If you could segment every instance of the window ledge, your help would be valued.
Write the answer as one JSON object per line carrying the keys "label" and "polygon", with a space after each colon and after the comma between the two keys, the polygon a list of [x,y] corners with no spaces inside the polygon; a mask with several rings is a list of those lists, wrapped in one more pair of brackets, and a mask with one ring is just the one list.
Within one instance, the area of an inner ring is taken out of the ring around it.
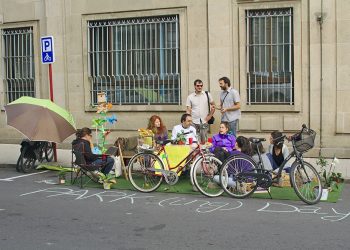
{"label": "window ledge", "polygon": [[[167,111],[171,112],[172,111],[176,112],[183,111],[183,113],[186,109],[185,106],[175,105],[113,105],[112,110],[111,108],[110,112],[140,112],[147,111],[145,112],[152,111]],[[94,108],[90,106],[86,106],[85,109],[86,112],[96,112],[97,108]]]}
{"label": "window ledge", "polygon": [[294,105],[246,105],[240,109],[242,110],[240,111],[247,112],[299,112],[301,111],[300,108]]}

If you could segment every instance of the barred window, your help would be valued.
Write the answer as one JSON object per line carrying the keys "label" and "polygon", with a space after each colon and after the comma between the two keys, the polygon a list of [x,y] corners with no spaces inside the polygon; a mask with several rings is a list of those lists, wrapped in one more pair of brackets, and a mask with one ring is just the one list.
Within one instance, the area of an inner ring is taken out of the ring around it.
{"label": "barred window", "polygon": [[246,11],[246,27],[247,43],[246,47],[247,51],[247,95],[248,104],[287,104],[294,105],[293,54],[293,15],[292,8],[283,9],[251,10]]}
{"label": "barred window", "polygon": [[6,102],[11,102],[22,96],[28,96],[35,97],[35,74],[33,49],[33,28],[31,27],[6,29],[2,30],[3,44],[4,73],[5,93],[7,99]]}
{"label": "barred window", "polygon": [[91,103],[96,105],[98,92],[105,92],[109,101],[115,104],[123,105],[158,104],[180,104],[181,90],[180,73],[179,23],[177,14],[170,16],[163,16],[97,21],[88,21],[88,52],[89,78],[91,86]]}

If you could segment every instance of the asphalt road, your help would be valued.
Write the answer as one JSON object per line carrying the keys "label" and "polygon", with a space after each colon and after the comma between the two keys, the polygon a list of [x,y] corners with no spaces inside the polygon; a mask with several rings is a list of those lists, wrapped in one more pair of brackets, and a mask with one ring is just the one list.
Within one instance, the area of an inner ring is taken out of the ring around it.
{"label": "asphalt road", "polygon": [[22,176],[12,168],[0,168],[0,249],[110,249],[350,249],[350,213],[349,184],[346,185],[342,198],[338,203],[320,203],[315,206],[304,205],[301,201],[291,201],[250,199],[240,200],[224,197],[211,199],[198,195],[168,194],[157,193],[145,194],[137,192],[114,190],[106,192],[102,189],[81,189],[77,187],[57,185],[57,173],[51,172]]}

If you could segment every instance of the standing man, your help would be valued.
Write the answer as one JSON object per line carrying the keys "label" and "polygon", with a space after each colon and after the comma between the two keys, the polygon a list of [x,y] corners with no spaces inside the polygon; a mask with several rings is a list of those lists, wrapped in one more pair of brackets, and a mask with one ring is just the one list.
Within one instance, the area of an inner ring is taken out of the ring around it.
{"label": "standing man", "polygon": [[239,120],[241,116],[240,105],[240,97],[239,92],[231,87],[231,84],[229,78],[225,77],[223,77],[219,79],[219,85],[222,91],[220,95],[220,103],[221,113],[222,115],[221,122],[228,122],[229,124],[230,130],[232,134],[236,137],[238,121]]}
{"label": "standing man", "polygon": [[187,97],[186,105],[187,107],[187,113],[192,115],[193,123],[196,129],[200,136],[201,143],[205,143],[207,141],[207,137],[209,128],[208,120],[209,121],[213,115],[215,111],[215,104],[211,95],[209,92],[203,91],[203,83],[200,79],[194,80],[194,85],[195,91]]}

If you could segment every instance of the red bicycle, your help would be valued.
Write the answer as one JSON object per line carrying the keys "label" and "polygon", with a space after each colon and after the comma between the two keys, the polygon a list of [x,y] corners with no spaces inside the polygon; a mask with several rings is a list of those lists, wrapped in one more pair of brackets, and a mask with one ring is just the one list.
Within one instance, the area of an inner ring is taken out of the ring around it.
{"label": "red bicycle", "polygon": [[164,178],[169,185],[177,184],[180,173],[186,168],[191,167],[191,181],[198,189],[202,193],[210,197],[215,197],[220,195],[224,192],[221,187],[216,185],[208,185],[214,176],[219,174],[219,168],[221,164],[221,161],[208,151],[208,149],[203,145],[199,144],[186,155],[179,163],[174,166],[171,166],[165,145],[173,140],[167,140],[163,142],[156,142],[160,145],[160,149],[157,152],[145,149],[141,152],[133,156],[129,162],[128,167],[129,179],[134,188],[142,192],[151,192],[156,190],[161,184]]}

